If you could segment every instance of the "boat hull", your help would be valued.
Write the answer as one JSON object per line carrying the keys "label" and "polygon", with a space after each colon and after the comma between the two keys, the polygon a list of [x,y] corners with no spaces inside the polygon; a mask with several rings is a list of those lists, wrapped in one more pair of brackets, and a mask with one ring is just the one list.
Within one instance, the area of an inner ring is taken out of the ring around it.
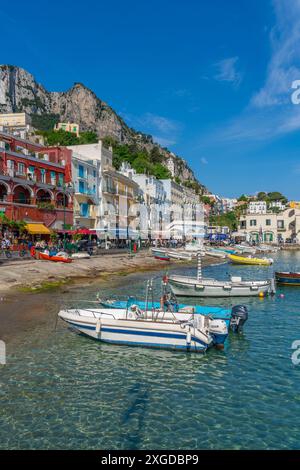
{"label": "boat hull", "polygon": [[175,277],[170,277],[168,281],[174,294],[177,296],[192,297],[244,297],[264,295],[268,294],[272,292],[271,281],[263,281],[259,284],[246,285],[240,284],[216,282],[210,283],[205,280],[199,281],[195,278],[188,278],[186,279],[173,276]]}
{"label": "boat hull", "polygon": [[153,248],[152,253],[154,257],[154,258],[163,261],[170,261],[170,257],[169,256],[165,251],[161,250],[154,250]]}
{"label": "boat hull", "polygon": [[296,287],[300,287],[300,273],[279,272],[278,272],[275,272],[275,278],[277,283],[283,285],[293,286]]}
{"label": "boat hull", "polygon": [[76,311],[60,311],[59,316],[73,328],[83,334],[92,338],[103,342],[121,345],[138,346],[195,352],[204,353],[209,347],[213,345],[213,341],[211,337],[200,333],[193,328],[189,339],[187,341],[187,330],[183,328],[178,324],[162,322],[157,322],[153,326],[153,322],[143,321],[101,318],[101,325],[99,328],[99,319],[92,317],[83,317],[77,314]]}
{"label": "boat hull", "polygon": [[256,258],[246,257],[234,255],[229,254],[228,257],[232,263],[236,264],[253,265],[257,265],[268,266],[272,264],[274,260],[270,259]]}
{"label": "boat hull", "polygon": [[66,258],[58,256],[52,256],[45,254],[47,253],[41,253],[40,251],[39,255],[39,259],[44,260],[56,262],[71,263],[72,261],[72,259],[68,258]]}

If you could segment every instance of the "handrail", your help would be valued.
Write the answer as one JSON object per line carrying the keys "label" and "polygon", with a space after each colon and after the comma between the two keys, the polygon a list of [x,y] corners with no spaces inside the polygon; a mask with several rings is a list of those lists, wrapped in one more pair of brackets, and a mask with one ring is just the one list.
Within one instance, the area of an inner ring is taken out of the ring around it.
{"label": "handrail", "polygon": [[[99,317],[95,315],[107,315],[113,317],[113,319],[116,319],[115,315],[111,314],[112,313],[102,312],[96,312],[92,310],[88,309],[79,309],[82,311],[83,311],[87,312],[92,313],[94,318],[99,318]],[[84,315],[81,315],[80,311],[77,309],[74,309],[77,315],[84,317]],[[70,311],[72,309],[67,309],[67,311]]]}

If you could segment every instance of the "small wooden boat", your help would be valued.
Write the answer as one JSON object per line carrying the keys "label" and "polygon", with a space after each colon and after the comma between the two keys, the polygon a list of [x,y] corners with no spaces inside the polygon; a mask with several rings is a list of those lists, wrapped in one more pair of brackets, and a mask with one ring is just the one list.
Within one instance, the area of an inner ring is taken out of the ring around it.
{"label": "small wooden boat", "polygon": [[277,283],[283,285],[296,286],[300,287],[300,272],[275,272],[275,278]]}
{"label": "small wooden boat", "polygon": [[222,258],[220,259],[225,259],[227,258],[228,254],[223,251],[222,251],[215,249],[210,248],[206,248],[205,250],[205,254],[211,257]]}
{"label": "small wooden boat", "polygon": [[241,256],[230,254],[229,253],[228,258],[235,264],[256,265],[261,265],[268,266],[272,264],[274,259],[270,258],[258,258],[250,256],[246,257],[247,256]]}
{"label": "small wooden boat", "polygon": [[39,252],[39,259],[44,260],[56,262],[72,263],[72,260],[66,253],[62,252],[57,253],[57,254],[52,256],[48,253],[43,252]]}
{"label": "small wooden boat", "polygon": [[170,261],[170,256],[168,255],[167,250],[161,249],[152,249],[152,253],[155,258],[163,261]]}
{"label": "small wooden boat", "polygon": [[72,259],[89,259],[91,256],[86,252],[79,252],[77,253],[73,253],[71,256]]}

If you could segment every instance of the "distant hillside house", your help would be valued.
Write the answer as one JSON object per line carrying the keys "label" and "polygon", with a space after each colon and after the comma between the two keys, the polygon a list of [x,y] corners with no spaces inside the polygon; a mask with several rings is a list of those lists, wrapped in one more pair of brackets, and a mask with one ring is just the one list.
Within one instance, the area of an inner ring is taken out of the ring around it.
{"label": "distant hillside house", "polygon": [[70,132],[76,134],[77,138],[79,135],[79,125],[75,123],[69,123],[71,122],[65,123],[59,122],[54,126],[54,130],[56,131],[61,130],[68,132]]}
{"label": "distant hillside house", "polygon": [[267,212],[267,205],[266,201],[251,201],[248,206],[248,213],[251,214],[266,214]]}
{"label": "distant hillside house", "polygon": [[23,112],[24,113],[6,113],[0,114],[0,131],[8,133],[22,138],[26,138],[27,134],[32,129],[31,124],[31,117],[27,113]]}
{"label": "distant hillside house", "polygon": [[166,165],[171,174],[172,177],[176,176],[175,175],[175,165],[174,158],[171,156],[167,159],[166,164]]}

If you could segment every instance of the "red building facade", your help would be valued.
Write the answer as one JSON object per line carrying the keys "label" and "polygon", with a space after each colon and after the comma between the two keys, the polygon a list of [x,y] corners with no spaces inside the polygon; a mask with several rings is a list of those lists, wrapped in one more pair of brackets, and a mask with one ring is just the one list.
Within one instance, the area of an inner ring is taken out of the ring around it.
{"label": "red building facade", "polygon": [[72,151],[64,147],[46,147],[0,132],[0,212],[4,213],[11,220],[24,220],[28,222],[39,222],[53,229],[61,229],[66,225],[73,226],[73,196],[71,168]]}

